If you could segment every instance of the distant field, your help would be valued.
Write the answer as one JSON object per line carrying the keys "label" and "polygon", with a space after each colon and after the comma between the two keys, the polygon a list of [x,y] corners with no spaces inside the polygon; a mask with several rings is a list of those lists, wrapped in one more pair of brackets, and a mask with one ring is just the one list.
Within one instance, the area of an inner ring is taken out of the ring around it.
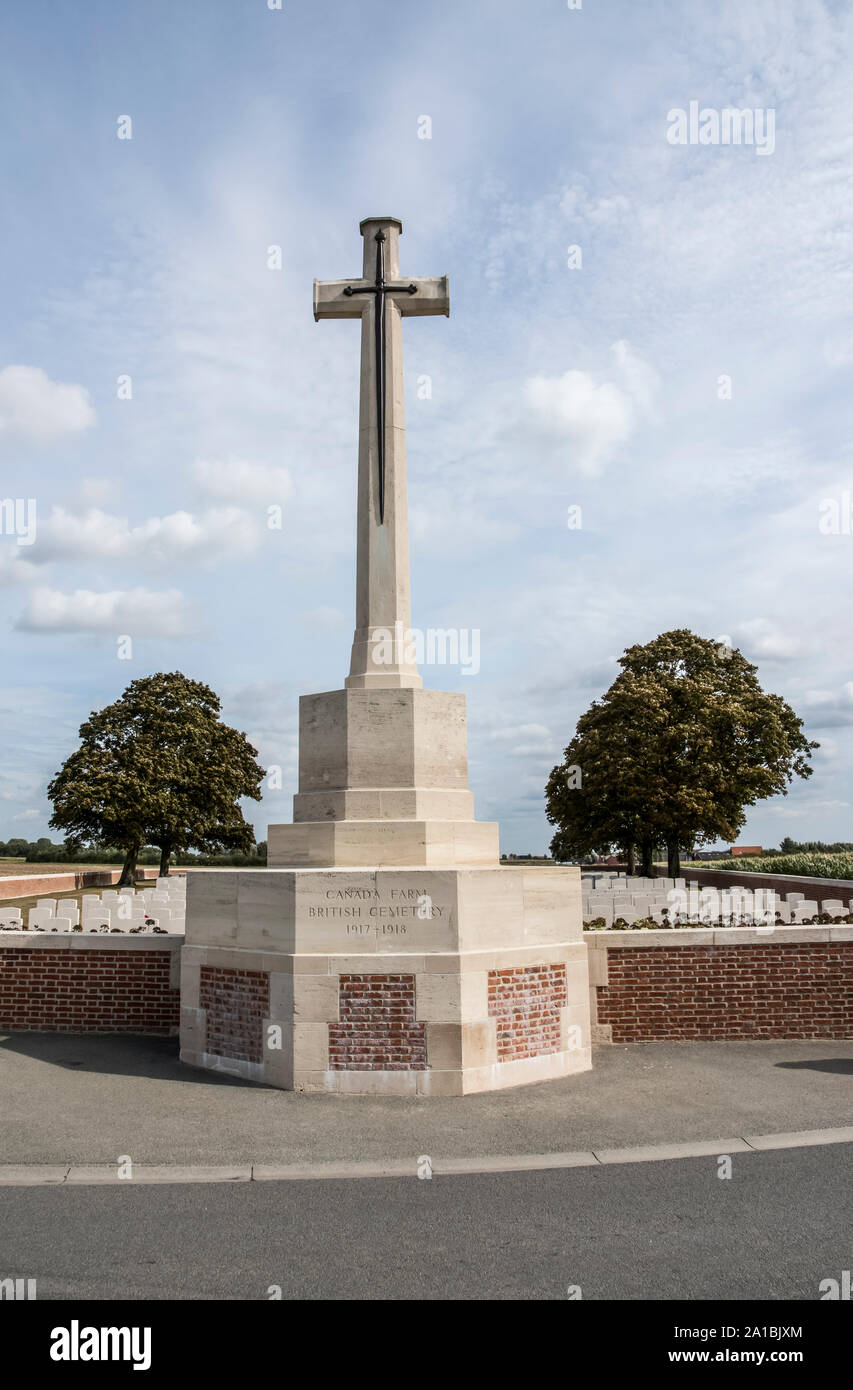
{"label": "distant field", "polygon": [[853,852],[827,853],[810,853],[802,852],[788,855],[729,857],[723,859],[697,861],[693,864],[684,864],[684,868],[724,869],[739,872],[750,872],[794,876],[806,876],[833,879],[853,879]]}
{"label": "distant field", "polygon": [[22,859],[13,860],[4,857],[0,862],[0,876],[15,876],[49,874],[68,872],[99,871],[120,869],[120,865],[111,864],[103,865],[89,863],[81,864],[64,862],[60,863],[29,863]]}

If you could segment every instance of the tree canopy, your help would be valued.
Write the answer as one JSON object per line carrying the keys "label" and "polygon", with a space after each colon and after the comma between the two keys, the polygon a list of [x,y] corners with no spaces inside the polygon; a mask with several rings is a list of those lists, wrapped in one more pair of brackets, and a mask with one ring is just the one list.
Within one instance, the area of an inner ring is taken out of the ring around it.
{"label": "tree canopy", "polygon": [[767,797],[785,793],[792,778],[811,776],[810,751],[818,746],[804,737],[802,722],[782,697],[762,691],[755,668],[739,651],[681,629],[665,633],[648,644],[629,647],[620,659],[621,672],[606,693],[578,720],[575,736],[565,750],[564,761],[553,769],[546,787],[548,820],[558,828],[550,847],[555,858],[573,858],[639,847],[647,872],[655,845],[666,845],[671,872],[678,872],[680,850],[718,839],[733,841],[745,821],[746,808]]}
{"label": "tree canopy", "polygon": [[220,721],[221,701],[209,687],[173,671],[134,680],[118,700],[92,715],[80,728],[81,746],[70,755],[47,789],[54,808],[50,827],[65,830],[74,841],[117,846],[127,853],[121,883],[132,882],[140,846],[148,843],[160,847],[162,873],[167,871],[171,854],[178,851],[249,850],[255,839],[238,803],[240,798],[260,799],[264,771],[255,760],[258,753],[243,734]]}

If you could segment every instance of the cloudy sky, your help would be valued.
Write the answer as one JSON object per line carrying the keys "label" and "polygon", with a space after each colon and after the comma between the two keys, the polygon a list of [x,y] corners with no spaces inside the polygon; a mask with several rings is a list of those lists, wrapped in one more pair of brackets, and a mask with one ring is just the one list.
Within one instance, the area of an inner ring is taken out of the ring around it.
{"label": "cloudy sky", "polygon": [[[428,665],[424,684],[467,693],[472,782],[479,818],[501,820],[503,850],[538,851],[548,843],[541,788],[583,709],[611,683],[621,651],[675,626],[730,639],[758,664],[763,685],[790,700],[821,744],[812,779],[751,813],[741,841],[777,845],[781,837],[853,839],[849,791],[853,757],[851,376],[853,372],[851,8],[835,0],[734,0],[701,7],[692,0],[584,0],[363,2],[236,0],[9,0],[0,25],[4,208],[0,332],[0,497],[20,500],[0,535],[1,838],[47,834],[46,782],[75,745],[79,723],[140,675],[177,668],[212,685],[283,783],[250,809],[258,834],[292,816],[298,694],[341,686],[353,630],[358,336],[354,323],[312,321],[312,280],[360,272],[359,219],[381,213],[403,219],[402,273],[451,276],[451,316],[404,323],[414,624],[480,632],[479,672]],[[673,143],[672,111],[691,110],[775,112],[772,143]],[[269,507],[282,507],[281,529],[269,528]]]}

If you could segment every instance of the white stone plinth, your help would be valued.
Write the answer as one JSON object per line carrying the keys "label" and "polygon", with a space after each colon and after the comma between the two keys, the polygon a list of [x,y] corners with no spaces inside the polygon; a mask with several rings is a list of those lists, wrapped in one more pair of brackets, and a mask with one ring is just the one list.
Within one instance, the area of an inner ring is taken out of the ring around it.
{"label": "white stone plinth", "polygon": [[288,1089],[354,1094],[459,1095],[556,1077],[591,1067],[587,949],[582,937],[579,871],[568,868],[405,868],[393,869],[198,870],[189,877],[186,945],[183,952],[181,1060]]}
{"label": "white stone plinth", "polygon": [[468,787],[465,695],[418,689],[365,690],[348,688],[300,698],[299,790],[294,797],[294,823],[269,826],[267,863],[271,867],[422,867],[497,866],[499,859],[498,824],[474,821],[473,797]]}

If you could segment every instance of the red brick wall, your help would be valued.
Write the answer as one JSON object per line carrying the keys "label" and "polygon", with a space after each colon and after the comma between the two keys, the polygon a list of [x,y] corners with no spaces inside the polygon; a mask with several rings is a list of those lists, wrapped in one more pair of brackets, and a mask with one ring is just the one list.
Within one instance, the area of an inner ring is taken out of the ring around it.
{"label": "red brick wall", "polygon": [[384,975],[347,974],[339,976],[339,1022],[329,1025],[329,1065],[331,1070],[423,1070],[427,1069],[425,1024],[416,1021],[415,979],[413,975]]}
{"label": "red brick wall", "polygon": [[567,1004],[566,969],[563,963],[489,971],[488,998],[489,1017],[497,1017],[497,1061],[501,1062],[561,1051],[560,1028],[560,1008]]}
{"label": "red brick wall", "polygon": [[206,1010],[206,1052],[222,1057],[258,1063],[263,1060],[263,1019],[269,1017],[269,974],[265,972],[203,966],[200,970],[200,1008]]}
{"label": "red brick wall", "polygon": [[[55,892],[64,892],[79,888],[103,887],[117,883],[121,875],[121,869],[79,870],[45,875],[38,872],[38,864],[32,864],[29,871],[15,876],[0,875],[0,901],[7,902],[26,897],[47,896]],[[137,867],[136,881],[150,881],[158,878],[159,870],[155,867]],[[170,869],[170,875],[185,874],[185,870]]]}
{"label": "red brick wall", "polygon": [[853,1038],[853,943],[794,943],[620,948],[607,950],[608,985],[597,988],[598,1023],[611,1025],[613,1043],[669,1039],[691,1041]]}
{"label": "red brick wall", "polygon": [[166,950],[53,949],[0,946],[0,1028],[10,1031],[35,1031],[174,1034],[179,1026],[179,990],[170,986],[172,951]]}

